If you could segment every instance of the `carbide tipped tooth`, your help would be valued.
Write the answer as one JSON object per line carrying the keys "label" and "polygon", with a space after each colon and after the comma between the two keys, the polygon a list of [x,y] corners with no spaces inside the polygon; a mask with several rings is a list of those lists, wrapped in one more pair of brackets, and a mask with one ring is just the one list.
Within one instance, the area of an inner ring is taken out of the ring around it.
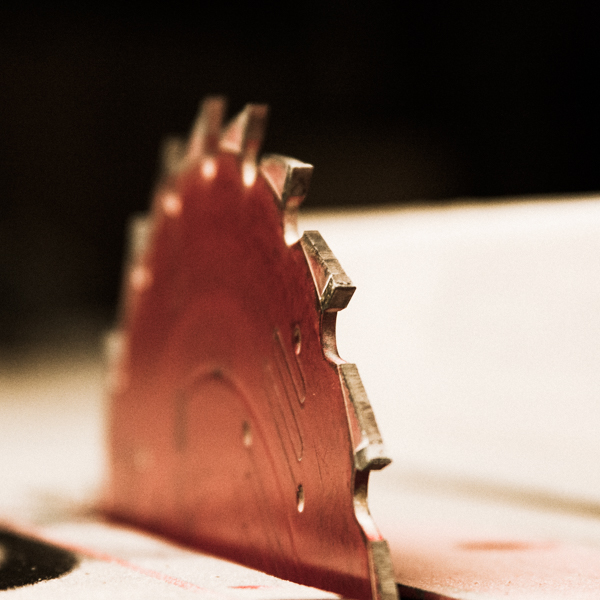
{"label": "carbide tipped tooth", "polygon": [[135,215],[130,219],[128,231],[128,260],[130,264],[137,262],[146,251],[149,245],[153,219],[148,213],[140,213]]}
{"label": "carbide tipped tooth", "polygon": [[313,166],[295,159],[279,155],[270,155],[263,158],[260,163],[260,171],[272,189],[276,197],[280,201],[284,216],[284,236],[288,246],[296,242],[299,238],[297,227],[297,217],[298,209],[305,197],[309,188],[313,170]]}
{"label": "carbide tipped tooth", "polygon": [[313,166],[307,163],[302,162],[292,158],[280,155],[268,155],[263,158],[260,163],[260,168],[261,172],[272,188],[278,198],[284,207],[293,202],[297,205],[301,203],[308,192],[313,170]]}
{"label": "carbide tipped tooth", "polygon": [[127,343],[127,337],[125,332],[118,328],[113,328],[104,336],[103,351],[106,366],[105,377],[105,383],[109,391],[116,393],[124,388],[126,384],[126,377],[121,366],[124,361],[125,350]]}
{"label": "carbide tipped tooth", "polygon": [[371,547],[374,570],[376,573],[376,591],[374,591],[374,597],[383,600],[399,600],[399,595],[389,548],[388,544],[385,540],[371,541]]}
{"label": "carbide tipped tooth", "polygon": [[241,156],[243,163],[256,163],[256,159],[262,143],[265,131],[268,112],[268,106],[261,104],[247,104],[243,110],[228,125],[222,135],[220,145],[221,149]]}
{"label": "carbide tipped tooth", "polygon": [[353,440],[355,448],[355,465],[357,469],[362,471],[366,469],[376,470],[381,469],[389,464],[391,460],[387,455],[375,418],[372,408],[356,366],[350,363],[338,365],[339,374],[343,392],[354,409],[360,433],[360,439]]}
{"label": "carbide tipped tooth", "polygon": [[168,137],[163,142],[161,150],[161,164],[163,175],[169,175],[175,173],[181,168],[185,155],[185,141],[178,137]]}
{"label": "carbide tipped tooth", "polygon": [[318,231],[305,231],[301,239],[301,244],[309,266],[320,302],[322,312],[343,310],[348,304],[356,289],[331,250],[321,235]]}
{"label": "carbide tipped tooth", "polygon": [[201,105],[189,139],[187,155],[192,159],[197,159],[205,155],[211,155],[216,154],[218,150],[222,124],[226,108],[226,99],[221,96],[211,96],[204,99]]}

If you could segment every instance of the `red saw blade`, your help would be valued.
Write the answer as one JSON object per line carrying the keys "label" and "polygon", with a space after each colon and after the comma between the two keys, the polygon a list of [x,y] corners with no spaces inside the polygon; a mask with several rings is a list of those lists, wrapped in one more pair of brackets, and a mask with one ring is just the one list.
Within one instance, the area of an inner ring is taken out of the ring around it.
{"label": "red saw blade", "polygon": [[105,506],[111,515],[279,577],[360,599],[390,599],[398,597],[387,544],[381,537],[367,510],[368,473],[389,464],[357,368],[338,357],[335,339],[336,314],[347,305],[355,289],[318,231],[297,236],[296,212],[308,189],[313,166],[283,156],[267,156],[257,163],[268,107],[250,104],[222,131],[223,101],[220,97],[205,100],[188,142],[168,144],[164,169],[149,216],[136,221],[126,273],[120,322],[114,334],[110,373],[110,479]]}

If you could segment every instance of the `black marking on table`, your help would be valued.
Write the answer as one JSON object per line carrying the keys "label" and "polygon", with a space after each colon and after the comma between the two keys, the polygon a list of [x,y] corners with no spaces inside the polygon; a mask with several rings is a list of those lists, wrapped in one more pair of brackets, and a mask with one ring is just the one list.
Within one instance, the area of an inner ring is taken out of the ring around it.
{"label": "black marking on table", "polygon": [[60,577],[73,569],[79,563],[76,555],[65,549],[9,531],[0,529],[0,590],[5,590]]}

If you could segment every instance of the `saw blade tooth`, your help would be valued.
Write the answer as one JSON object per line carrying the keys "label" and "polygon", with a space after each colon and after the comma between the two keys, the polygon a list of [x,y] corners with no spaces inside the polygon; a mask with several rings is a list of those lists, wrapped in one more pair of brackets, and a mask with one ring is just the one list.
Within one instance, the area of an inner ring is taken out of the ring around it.
{"label": "saw blade tooth", "polygon": [[123,370],[121,366],[123,362],[125,342],[125,333],[120,329],[115,327],[111,329],[104,335],[103,342],[103,350],[105,369],[104,380],[108,391],[114,393],[121,387],[122,375]]}
{"label": "saw blade tooth", "polygon": [[354,439],[355,457],[355,465],[358,470],[372,469],[376,470],[381,469],[390,464],[391,460],[387,455],[375,418],[370,402],[355,364],[345,363],[337,366],[343,391],[349,403],[353,407],[360,433],[360,439]]}
{"label": "saw blade tooth", "polygon": [[242,178],[245,185],[249,187],[254,183],[256,176],[256,161],[264,136],[268,113],[268,106],[263,104],[247,104],[243,110],[227,125],[221,137],[220,150],[236,154],[240,157],[242,165]]}
{"label": "saw blade tooth", "polygon": [[130,221],[129,240],[128,279],[130,288],[137,292],[145,290],[151,285],[152,279],[152,274],[144,264],[143,258],[149,248],[153,225],[154,220],[150,214],[143,213],[134,216]]}
{"label": "saw blade tooth", "polygon": [[124,263],[122,286],[123,290],[117,312],[117,323],[121,324],[125,323],[127,314],[131,306],[131,294],[139,292],[142,288],[147,287],[151,280],[151,275],[143,265],[143,259],[149,248],[154,224],[154,219],[152,213],[138,213],[131,216],[128,223],[127,232],[126,257]]}
{"label": "saw blade tooth", "polygon": [[376,577],[375,584],[376,589],[374,595],[377,599],[386,600],[399,600],[399,596],[391,555],[388,544],[385,540],[380,540],[371,542],[371,559],[373,563],[373,568]]}
{"label": "saw blade tooth", "polygon": [[305,231],[301,239],[301,244],[309,265],[321,306],[321,311],[338,311],[344,309],[348,304],[356,289],[331,250],[321,235],[318,231]]}
{"label": "saw blade tooth", "polygon": [[199,112],[192,129],[188,143],[187,152],[188,159],[199,159],[205,156],[212,156],[218,152],[221,133],[221,129],[226,108],[226,99],[221,96],[209,96],[204,99],[200,106]]}
{"label": "saw blade tooth", "polygon": [[308,192],[314,166],[289,157],[275,154],[271,154],[261,158],[260,167],[261,172],[269,184],[284,207],[290,202],[294,201],[300,204]]}
{"label": "saw blade tooth", "polygon": [[184,140],[179,137],[172,136],[165,139],[162,144],[160,156],[162,175],[168,176],[179,171],[182,167],[186,152],[186,145]]}
{"label": "saw blade tooth", "polygon": [[369,566],[371,586],[371,600],[400,600],[393,567],[389,546],[379,531],[370,513],[368,506],[368,486],[370,474],[370,470],[361,471],[357,469],[354,480],[354,499],[355,515],[362,528],[369,551]]}
{"label": "saw blade tooth", "polygon": [[314,166],[289,157],[274,154],[262,157],[259,168],[263,176],[269,184],[280,204],[283,211],[284,236],[286,243],[290,245],[298,241],[299,237],[297,226],[297,215],[299,207],[308,192]]}
{"label": "saw blade tooth", "polygon": [[219,147],[223,150],[241,155],[244,159],[251,158],[255,160],[261,146],[265,131],[268,112],[268,106],[264,104],[247,104],[241,112],[229,122],[222,134]]}
{"label": "saw blade tooth", "polygon": [[147,250],[151,234],[153,220],[150,214],[144,213],[139,213],[130,218],[128,232],[128,262],[130,265],[138,262],[141,257]]}

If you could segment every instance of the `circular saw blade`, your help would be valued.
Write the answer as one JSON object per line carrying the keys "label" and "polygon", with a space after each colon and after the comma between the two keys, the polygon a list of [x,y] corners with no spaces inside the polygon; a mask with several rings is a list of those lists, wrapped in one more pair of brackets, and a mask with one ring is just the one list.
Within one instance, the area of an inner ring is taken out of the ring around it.
{"label": "circular saw blade", "polygon": [[221,122],[226,107],[222,98],[206,99],[187,143],[173,142],[166,146],[164,172],[156,191],[150,216],[136,220],[125,277],[121,318],[115,334],[110,370],[110,477],[105,506],[111,515],[277,576],[358,599],[395,598],[397,594],[387,545],[378,532],[367,510],[368,473],[389,463],[356,367],[339,358],[335,342],[335,318],[355,292],[352,284],[318,232],[296,233],[295,215],[311,181],[312,166],[282,156],[268,156],[256,163],[267,113],[265,105],[249,105],[222,131]]}

